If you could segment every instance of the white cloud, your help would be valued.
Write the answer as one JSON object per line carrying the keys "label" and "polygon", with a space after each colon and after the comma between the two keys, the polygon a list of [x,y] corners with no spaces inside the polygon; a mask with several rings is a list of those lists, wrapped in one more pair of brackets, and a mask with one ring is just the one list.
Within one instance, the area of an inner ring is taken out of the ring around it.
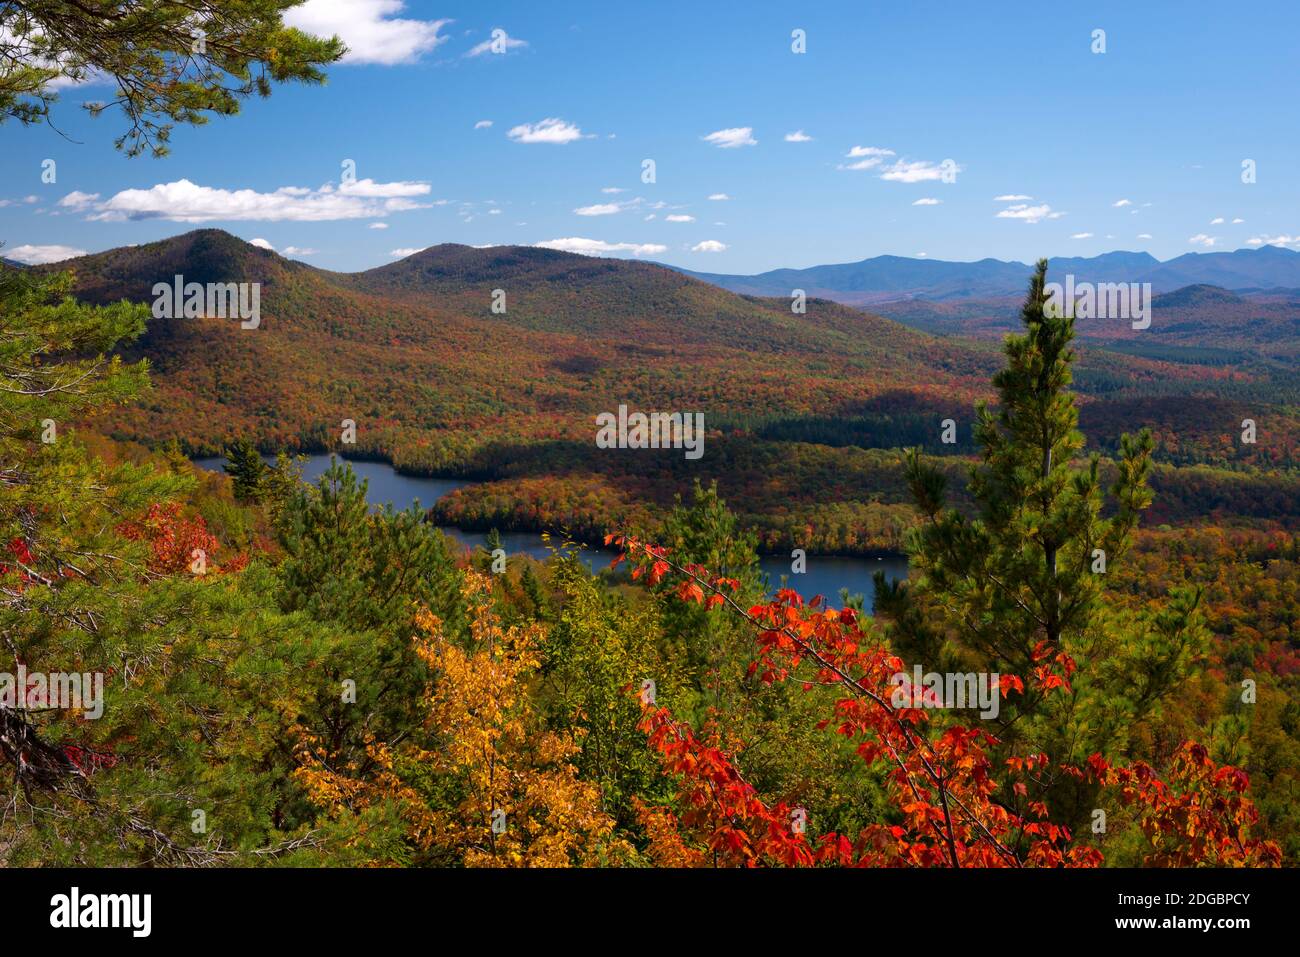
{"label": "white cloud", "polygon": [[716,240],[707,240],[699,243],[691,248],[691,252],[697,252],[716,253],[724,251],[728,248],[727,245]]}
{"label": "white cloud", "polygon": [[402,247],[390,251],[390,255],[396,258],[405,258],[422,251],[427,247]]}
{"label": "white cloud", "polygon": [[57,262],[76,257],[87,255],[87,251],[66,245],[22,245],[11,248],[0,249],[0,256],[29,265],[37,265]]}
{"label": "white cloud", "polygon": [[695,217],[685,214],[673,214],[665,217],[667,222],[678,223],[689,223],[695,221]]}
{"label": "white cloud", "polygon": [[485,119],[478,121],[473,125],[475,130],[490,128],[493,126],[493,121]]}
{"label": "white cloud", "polygon": [[787,133],[784,137],[784,141],[792,143],[799,143],[810,142],[814,139],[801,129],[793,132]]}
{"label": "white cloud", "polygon": [[1001,202],[1016,202],[1033,200],[1032,196],[1025,194],[1006,194],[994,197],[994,201]]}
{"label": "white cloud", "polygon": [[846,158],[858,160],[857,162],[846,164],[840,164],[837,168],[843,170],[861,171],[874,168],[881,165],[885,157],[895,156],[894,151],[886,148],[855,146],[846,154]]}
{"label": "white cloud", "polygon": [[431,191],[427,183],[400,181],[386,183],[378,183],[368,178],[341,184],[338,188],[339,193],[349,197],[370,198],[392,198],[425,195]]}
{"label": "white cloud", "polygon": [[1078,233],[1072,234],[1071,238],[1076,240],[1080,240],[1092,238],[1094,234],[1090,232],[1082,232]]}
{"label": "white cloud", "polygon": [[941,163],[934,163],[927,161],[908,162],[900,160],[885,169],[880,175],[880,179],[893,182],[912,183],[941,180],[947,171],[957,173],[962,171],[962,167],[954,163],[946,167]]}
{"label": "white cloud", "polygon": [[1112,208],[1120,208],[1133,205],[1132,201],[1125,198],[1112,203]]}
{"label": "white cloud", "polygon": [[282,16],[285,24],[319,36],[338,35],[349,48],[341,63],[389,65],[414,62],[449,38],[438,34],[440,29],[452,21],[446,19],[433,21],[393,18],[405,8],[403,0],[307,0],[303,5],[286,10]]}
{"label": "white cloud", "polygon": [[1207,248],[1212,247],[1217,243],[1218,238],[1209,236],[1203,233],[1200,233],[1188,238],[1188,242],[1193,245],[1200,245]]}
{"label": "white cloud", "polygon": [[[283,251],[284,255],[295,256],[293,255],[302,256],[312,255],[318,252],[318,249],[288,245]],[[249,244],[259,248],[274,252],[276,251],[275,247],[266,239],[258,237],[249,240]]]}
{"label": "white cloud", "polygon": [[490,53],[495,54],[504,54],[514,49],[528,46],[528,42],[518,38],[510,37],[504,29],[498,27],[493,29],[491,37],[475,46],[464,55],[468,57],[475,57]]}
{"label": "white cloud", "polygon": [[1031,224],[1037,223],[1046,218],[1051,218],[1053,214],[1049,204],[1041,204],[1032,206],[1022,203],[1018,203],[998,212],[996,218],[1018,219]]}
{"label": "white cloud", "polygon": [[92,204],[100,198],[100,193],[86,193],[75,190],[59,200],[57,206],[79,210],[84,209]]}
{"label": "white cloud", "polygon": [[605,194],[612,195],[619,194],[627,191],[623,188],[615,187],[605,187],[600,191]]}
{"label": "white cloud", "polygon": [[574,209],[574,213],[581,216],[597,216],[612,215],[620,212],[622,207],[618,204],[612,203],[591,205]]}
{"label": "white cloud", "polygon": [[316,189],[285,187],[266,193],[250,189],[230,190],[201,186],[185,179],[144,189],[128,189],[92,206],[97,211],[88,219],[102,221],[160,219],[189,223],[242,220],[279,221],[322,221],[372,217],[423,208],[427,205],[416,202],[414,198],[430,193],[429,184],[417,182],[378,183],[368,179],[337,185],[328,183]]}
{"label": "white cloud", "polygon": [[1295,245],[1300,245],[1300,235],[1294,236],[1284,234],[1271,237],[1265,236],[1252,238],[1247,241],[1249,245],[1255,246],[1268,245],[1280,246]]}
{"label": "white cloud", "polygon": [[388,224],[384,222],[377,222],[369,224],[368,228],[374,230],[382,230],[388,228]]}
{"label": "white cloud", "polygon": [[1225,221],[1224,217],[1217,217],[1211,220],[1210,225],[1219,225],[1224,223]]}
{"label": "white cloud", "polygon": [[713,193],[706,198],[711,201],[727,201],[732,198],[726,193]]}
{"label": "white cloud", "polygon": [[723,149],[757,145],[757,140],[752,137],[753,127],[738,127],[718,130],[703,137],[704,141]]}
{"label": "white cloud", "polygon": [[657,244],[611,243],[600,240],[577,237],[568,237],[535,243],[536,247],[594,256],[625,252],[636,256],[660,254],[666,251],[668,247]]}
{"label": "white cloud", "polygon": [[912,204],[914,206],[932,206],[941,204],[942,201],[936,198],[926,197],[915,200]]}
{"label": "white cloud", "polygon": [[1149,240],[1153,238],[1151,234],[1147,233],[1138,234],[1137,238],[1140,239]]}
{"label": "white cloud", "polygon": [[559,118],[550,117],[542,120],[536,124],[525,123],[514,127],[507,133],[508,137],[516,142],[528,144],[539,143],[558,144],[562,145],[583,138],[584,134],[578,127]]}
{"label": "white cloud", "polygon": [[1242,218],[1235,218],[1232,220],[1232,224],[1242,224],[1246,221]]}

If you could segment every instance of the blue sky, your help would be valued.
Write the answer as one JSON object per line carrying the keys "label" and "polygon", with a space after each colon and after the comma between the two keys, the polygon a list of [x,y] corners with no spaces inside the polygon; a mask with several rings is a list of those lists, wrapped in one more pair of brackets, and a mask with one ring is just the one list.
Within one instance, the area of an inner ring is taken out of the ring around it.
{"label": "blue sky", "polygon": [[[49,129],[0,125],[0,240],[32,260],[149,241],[203,226],[216,226],[328,269],[363,270],[435,243],[552,245],[657,260],[706,271],[743,273],[892,254],[961,260],[1095,254],[1114,249],[1145,249],[1160,258],[1276,243],[1300,249],[1300,79],[1295,50],[1300,10],[1294,3],[839,3],[580,3],[309,0],[302,22],[338,31],[354,49],[353,62],[333,66],[326,87],[282,87],[234,117],[175,132],[171,157],[127,160],[111,147],[121,116],[84,117],[75,104],[109,94],[103,86],[67,89],[54,115],[67,140]],[[509,37],[504,53],[472,53],[496,28]],[[955,182],[930,179],[946,159],[956,167]],[[57,161],[57,182],[40,181],[44,159]],[[791,51],[794,29],[806,31],[806,54]],[[355,161],[356,185],[339,182],[347,159]],[[1256,183],[1241,182],[1244,159],[1256,162]],[[655,161],[656,183],[641,182],[644,159]],[[1105,30],[1106,53],[1091,52],[1096,29]]]}

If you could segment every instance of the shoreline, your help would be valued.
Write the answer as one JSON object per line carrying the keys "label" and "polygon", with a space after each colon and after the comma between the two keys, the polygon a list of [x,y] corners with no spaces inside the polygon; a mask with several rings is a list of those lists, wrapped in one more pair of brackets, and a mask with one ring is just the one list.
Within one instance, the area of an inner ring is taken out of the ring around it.
{"label": "shoreline", "polygon": [[[425,517],[440,527],[444,526],[472,534],[484,534],[494,529],[503,534],[549,535],[591,550],[610,551],[602,542],[592,542],[559,529],[514,521],[507,524],[477,521],[461,522],[439,521],[435,515],[437,500],[423,508]],[[388,467],[396,476],[411,480],[426,480],[463,483],[467,486],[497,480],[489,478],[479,479],[458,475],[400,468],[381,453],[344,454],[336,449],[317,452],[284,452],[294,458],[332,457],[344,462],[366,463]],[[910,558],[906,552],[887,549],[874,549],[859,551],[817,551],[805,549],[806,558],[833,558],[857,560],[906,561]],[[188,454],[187,459],[198,468],[205,468],[199,461],[225,459],[224,454],[200,455]],[[788,551],[774,551],[761,548],[755,549],[760,558],[790,558]],[[259,449],[259,454],[273,462],[278,453],[268,453]],[[208,467],[207,471],[219,472]]]}

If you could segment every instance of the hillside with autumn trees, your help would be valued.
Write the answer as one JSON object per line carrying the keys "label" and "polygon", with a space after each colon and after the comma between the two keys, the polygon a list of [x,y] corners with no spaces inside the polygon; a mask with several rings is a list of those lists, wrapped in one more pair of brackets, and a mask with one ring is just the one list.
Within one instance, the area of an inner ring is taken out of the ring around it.
{"label": "hillside with autumn trees", "polygon": [[[0,822],[6,864],[221,866],[1278,866],[1300,856],[1296,544],[1290,467],[1188,437],[1188,462],[1161,450],[1161,405],[1136,405],[1139,390],[1181,381],[1148,361],[1079,350],[1071,321],[1044,315],[1041,271],[1023,303],[1021,333],[997,349],[944,342],[838,306],[811,303],[806,317],[777,302],[736,297],[647,265],[597,262],[537,251],[438,249],[375,274],[336,278],[209,231],[52,270],[0,269],[5,389],[0,400],[0,517],[5,522],[0,623],[17,667],[105,674],[104,717],[1,708],[0,742],[21,810]],[[548,561],[462,550],[416,510],[373,509],[346,462],[306,485],[290,455],[265,465],[239,437],[279,450],[330,447],[338,419],[355,418],[367,450],[406,465],[489,479],[445,508],[499,528],[527,501],[535,524],[559,501],[621,555],[617,568],[593,576],[560,540]],[[591,412],[627,400],[710,411],[708,472],[692,473],[681,457],[596,466],[590,442]],[[792,543],[843,551],[903,546],[912,564],[906,583],[878,582],[874,609],[768,587],[758,552]],[[158,321],[138,302],[148,272],[181,263],[194,276],[250,275],[265,282],[263,329],[212,319]],[[993,676],[997,707],[898,698],[896,676],[913,670]],[[474,314],[491,265],[513,276],[514,317]],[[1156,425],[1087,441],[1078,426],[1122,419],[1126,408]],[[229,448],[234,479],[196,470],[185,453]],[[965,423],[962,444],[946,455],[926,436],[946,414]],[[587,283],[600,306],[558,328]],[[1138,385],[1096,389],[1099,376],[1124,373]],[[829,417],[856,408],[834,435]]]}

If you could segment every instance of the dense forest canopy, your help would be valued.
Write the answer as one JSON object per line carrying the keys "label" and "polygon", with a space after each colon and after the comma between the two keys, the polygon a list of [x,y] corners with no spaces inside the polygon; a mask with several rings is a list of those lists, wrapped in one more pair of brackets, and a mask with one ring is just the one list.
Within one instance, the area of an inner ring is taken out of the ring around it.
{"label": "dense forest canopy", "polygon": [[[144,864],[300,863],[457,865],[994,864],[1269,864],[1291,859],[1300,845],[1288,796],[1294,786],[1296,549],[1293,533],[1140,534],[1138,517],[1152,505],[1153,436],[1124,437],[1108,467],[1097,453],[1081,460],[1072,322],[1043,316],[1040,273],[1025,302],[1024,334],[1008,341],[992,404],[979,412],[959,509],[948,507],[949,461],[913,452],[897,464],[914,517],[899,522],[915,571],[904,585],[878,584],[877,617],[810,604],[791,590],[765,597],[757,570],[759,536],[707,485],[615,541],[635,566],[633,580],[593,577],[561,548],[547,563],[458,551],[418,512],[373,511],[346,463],[306,487],[288,456],[267,467],[249,442],[230,446],[232,480],[196,471],[174,442],[151,450],[69,425],[48,442],[41,423],[96,422],[94,413],[149,401],[147,363],[113,355],[148,332],[144,305],[82,305],[67,297],[71,277],[4,268],[3,516],[8,547],[0,625],[19,665],[32,672],[104,674],[102,716],[4,707],[1,741],[28,813],[1,824],[10,863]],[[892,679],[913,669],[997,676],[998,716],[894,701]]]}

